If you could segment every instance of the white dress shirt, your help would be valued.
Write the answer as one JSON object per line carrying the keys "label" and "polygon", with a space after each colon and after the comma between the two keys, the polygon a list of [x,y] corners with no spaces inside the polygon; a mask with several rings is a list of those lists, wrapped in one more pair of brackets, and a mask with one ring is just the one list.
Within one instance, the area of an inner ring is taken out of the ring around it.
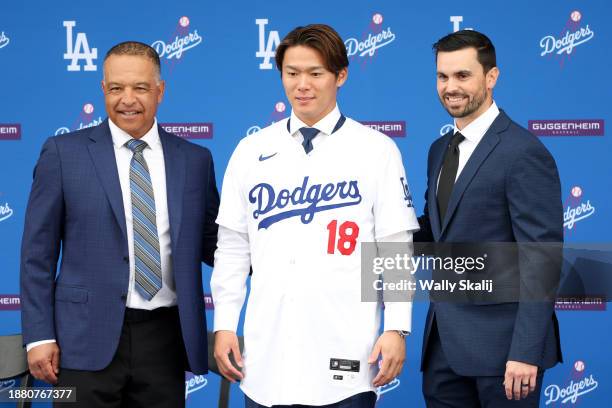
{"label": "white dress shirt", "polygon": [[321,132],[313,138],[311,142],[314,150],[328,139],[332,133],[341,115],[337,103],[333,110],[323,118],[312,126],[309,126],[299,119],[293,111],[292,111],[290,119],[290,127],[289,131],[292,136],[300,145],[303,143],[304,139],[303,135],[298,131],[303,127],[310,127],[318,129]]}
{"label": "white dress shirt", "polygon": [[[461,131],[456,124],[456,119],[454,123],[453,135],[459,132],[466,138],[458,145],[459,151],[459,158],[458,167],[455,179],[456,182],[475,149],[499,114],[499,110],[495,102],[493,101],[492,105],[482,114],[463,129]],[[439,184],[439,179],[442,171],[442,167],[438,176],[438,186]]]}
{"label": "white dress shirt", "polygon": [[[170,228],[167,199],[164,154],[158,132],[156,119],[152,127],[140,140],[145,141],[148,145],[143,151],[143,155],[147,163],[150,175],[155,198],[157,231],[159,236],[162,277],[162,289],[149,301],[143,298],[134,286],[135,272],[135,263],[133,239],[133,220],[131,202],[131,195],[129,174],[133,152],[125,145],[132,137],[116,125],[109,119],[108,121],[112,137],[124,207],[129,255],[129,282],[127,296],[126,307],[140,309],[152,310],[156,308],[176,305],[176,296],[174,280],[172,272]],[[27,351],[38,345],[52,342],[56,340],[49,339],[30,343],[25,347]]]}

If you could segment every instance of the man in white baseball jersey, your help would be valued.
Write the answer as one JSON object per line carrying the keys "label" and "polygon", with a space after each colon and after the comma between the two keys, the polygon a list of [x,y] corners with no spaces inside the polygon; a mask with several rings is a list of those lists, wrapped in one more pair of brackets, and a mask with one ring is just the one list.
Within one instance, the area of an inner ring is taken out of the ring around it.
{"label": "man in white baseball jersey", "polygon": [[[391,139],[342,115],[336,103],[337,90],[347,79],[348,59],[343,41],[330,26],[310,25],[297,28],[287,35],[276,50],[276,61],[292,111],[291,116],[241,140],[230,160],[224,179],[219,217],[219,239],[211,285],[215,304],[215,357],[223,375],[231,381],[241,380],[247,407],[294,405],[343,407],[373,407],[376,400],[375,388],[391,381],[400,373],[405,356],[405,336],[411,329],[411,301],[385,303],[384,332],[380,334],[381,302],[361,302],[361,243],[389,241],[411,243],[413,233],[418,227],[399,151]],[[253,272],[244,328],[245,350],[241,356],[236,334],[240,313],[246,294],[246,285],[250,265]],[[233,356],[240,370],[230,362],[230,352]]]}

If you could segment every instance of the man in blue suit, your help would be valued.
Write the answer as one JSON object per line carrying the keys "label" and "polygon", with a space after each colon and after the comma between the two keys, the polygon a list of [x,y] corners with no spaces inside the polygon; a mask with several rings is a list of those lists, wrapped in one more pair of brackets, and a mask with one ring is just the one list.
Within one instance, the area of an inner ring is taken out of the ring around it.
{"label": "man in blue suit", "polygon": [[[499,74],[494,46],[486,36],[475,31],[464,30],[445,36],[434,44],[437,62],[437,89],[441,103],[454,119],[454,129],[434,142],[428,155],[428,185],[424,215],[420,219],[421,231],[415,235],[415,241],[428,242],[489,244],[495,242],[516,243],[515,253],[502,268],[511,275],[510,282],[520,288],[520,295],[504,301],[472,302],[432,301],[428,313],[423,345],[423,393],[428,407],[536,407],[539,402],[543,371],[561,361],[558,326],[551,294],[558,283],[559,272],[555,250],[539,252],[534,243],[551,243],[558,248],[563,239],[563,224],[559,177],[554,159],[539,140],[508,117],[493,101],[492,92]],[[522,294],[541,284],[549,288],[548,295],[525,301]],[[535,256],[529,257],[529,245],[533,245]]]}
{"label": "man in blue suit", "polygon": [[[164,93],[164,83],[160,76],[160,60],[154,49],[139,42],[124,42],[111,48],[105,57],[103,88],[108,119],[98,126],[51,138],[46,141],[37,164],[27,210],[21,257],[21,290],[23,335],[28,351],[29,368],[36,378],[61,386],[76,386],[78,407],[184,407],[184,371],[200,374],[207,373],[207,350],[201,268],[202,260],[211,266],[216,246],[218,196],[211,154],[208,150],[164,131],[157,123],[155,115]],[[61,252],[61,265],[58,276],[55,269]]]}

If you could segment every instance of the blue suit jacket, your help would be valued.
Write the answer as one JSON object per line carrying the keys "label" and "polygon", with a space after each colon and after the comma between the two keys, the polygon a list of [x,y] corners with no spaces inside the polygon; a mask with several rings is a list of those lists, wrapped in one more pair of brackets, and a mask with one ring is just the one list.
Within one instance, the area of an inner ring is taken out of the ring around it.
{"label": "blue suit jacket", "polygon": [[[27,209],[21,253],[21,285],[22,327],[25,344],[55,337],[61,350],[61,367],[82,370],[101,370],[110,363],[116,351],[123,321],[129,277],[128,247],[124,209],[110,129],[106,119],[102,125],[47,139],[34,171],[34,178]],[[188,142],[159,128],[159,135],[164,153],[172,250],[172,263],[182,332],[191,371],[199,374],[207,371],[207,342],[201,270],[202,260],[212,266],[216,240],[217,227],[215,223],[219,201],[211,154],[206,148]],[[57,263],[61,251],[61,265],[56,278]]]}
{"label": "blue suit jacket", "polygon": [[[555,161],[539,140],[501,111],[478,145],[456,181],[444,220],[440,220],[437,203],[436,187],[445,152],[452,136],[452,131],[435,141],[430,148],[428,160],[428,185],[424,215],[420,219],[421,231],[415,235],[415,241],[458,243],[525,242],[563,242],[563,224],[560,182]],[[548,368],[561,361],[558,326],[552,301],[544,302],[513,302],[481,304],[452,302],[432,302],[428,312],[423,345],[424,358],[432,325],[435,318],[444,352],[452,369],[460,375],[471,376],[498,376],[504,374],[506,361],[513,360]],[[505,268],[515,275],[517,282],[539,282],[538,271],[551,266],[544,264],[539,269],[536,262],[546,262],[546,259],[525,259],[525,254],[519,250],[515,262]],[[555,269],[553,279],[558,284],[560,270]]]}

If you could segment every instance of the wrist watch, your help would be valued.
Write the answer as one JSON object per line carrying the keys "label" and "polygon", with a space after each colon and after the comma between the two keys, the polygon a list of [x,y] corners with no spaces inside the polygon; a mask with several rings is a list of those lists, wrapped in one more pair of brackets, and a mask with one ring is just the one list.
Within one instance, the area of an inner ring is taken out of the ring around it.
{"label": "wrist watch", "polygon": [[396,331],[402,339],[403,338],[404,338],[410,334],[410,332],[403,330],[396,330]]}

